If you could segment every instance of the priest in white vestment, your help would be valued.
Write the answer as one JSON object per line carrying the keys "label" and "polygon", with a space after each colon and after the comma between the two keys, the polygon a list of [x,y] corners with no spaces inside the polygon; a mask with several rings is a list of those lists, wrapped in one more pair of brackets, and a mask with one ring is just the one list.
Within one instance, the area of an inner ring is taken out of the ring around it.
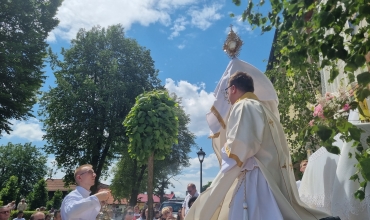
{"label": "priest in white vestment", "polygon": [[228,97],[232,105],[226,124],[226,130],[221,130],[218,140],[225,140],[223,148],[215,154],[221,156],[221,169],[209,188],[199,196],[184,220],[236,220],[243,219],[243,203],[246,202],[248,206],[248,220],[273,219],[297,220],[302,219],[306,220],[326,218],[330,215],[310,208],[303,204],[299,199],[285,136],[281,125],[275,115],[260,102],[254,93],[253,79],[247,74],[240,71],[232,75],[226,88]]}

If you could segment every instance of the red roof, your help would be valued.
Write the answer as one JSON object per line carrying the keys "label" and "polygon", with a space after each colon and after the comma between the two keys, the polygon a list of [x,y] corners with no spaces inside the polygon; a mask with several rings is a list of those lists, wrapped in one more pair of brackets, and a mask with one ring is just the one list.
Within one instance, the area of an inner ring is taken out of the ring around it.
{"label": "red roof", "polygon": [[[146,194],[139,194],[137,198],[137,201],[142,203],[146,203],[148,200],[148,195]],[[153,195],[153,199],[154,203],[158,203],[160,202],[160,198],[157,196]]]}
{"label": "red roof", "polygon": [[73,184],[69,185],[69,188],[64,187],[64,183],[62,179],[47,179],[46,181],[47,187],[46,187],[48,191],[57,191],[59,189],[60,191],[64,191],[73,190],[76,188],[76,185]]}

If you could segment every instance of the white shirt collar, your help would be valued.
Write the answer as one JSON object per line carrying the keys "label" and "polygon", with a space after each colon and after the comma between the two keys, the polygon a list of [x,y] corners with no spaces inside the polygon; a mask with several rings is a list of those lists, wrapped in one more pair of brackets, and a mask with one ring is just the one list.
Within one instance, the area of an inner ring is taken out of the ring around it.
{"label": "white shirt collar", "polygon": [[90,196],[91,191],[87,190],[84,188],[80,186],[77,186],[76,189],[81,195],[85,198],[89,196]]}

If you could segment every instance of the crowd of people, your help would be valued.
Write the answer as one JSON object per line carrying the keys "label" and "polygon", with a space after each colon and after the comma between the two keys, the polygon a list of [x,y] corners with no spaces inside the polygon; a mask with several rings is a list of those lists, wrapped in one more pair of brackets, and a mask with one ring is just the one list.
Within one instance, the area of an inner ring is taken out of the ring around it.
{"label": "crowd of people", "polygon": [[[21,204],[20,202],[16,209],[14,205],[16,203],[14,202],[13,202],[5,206],[1,206],[0,209],[0,220],[9,220],[11,216],[11,211],[13,210],[17,210],[17,217],[12,220],[61,220],[60,210],[55,210],[53,209],[47,212],[46,211],[44,207],[39,208],[33,213],[29,219],[26,219],[22,216],[24,216],[24,212],[27,208],[27,204],[26,204],[24,199],[22,199]],[[45,213],[49,213],[50,214],[45,214]]]}

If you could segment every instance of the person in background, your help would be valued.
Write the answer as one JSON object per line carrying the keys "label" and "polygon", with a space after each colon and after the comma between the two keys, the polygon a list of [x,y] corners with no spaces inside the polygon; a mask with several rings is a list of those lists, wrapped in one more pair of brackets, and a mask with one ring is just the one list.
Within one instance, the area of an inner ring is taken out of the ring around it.
{"label": "person in background", "polygon": [[157,211],[155,211],[154,215],[154,219],[156,220],[160,220],[160,213],[157,209]]}
{"label": "person in background", "polygon": [[188,203],[188,202],[193,196],[198,197],[199,195],[199,193],[197,192],[195,184],[191,183],[187,186],[188,195],[186,196],[182,206],[182,218],[186,218],[185,217],[189,210]]}
{"label": "person in background", "polygon": [[182,215],[181,211],[182,213],[182,209],[179,209],[177,215],[177,220],[183,220]]}
{"label": "person in background", "polygon": [[0,206],[0,220],[8,220],[10,217],[10,211],[11,213],[10,207],[6,206]]}
{"label": "person in background", "polygon": [[91,164],[86,164],[77,168],[74,175],[75,181],[77,185],[76,189],[69,193],[64,199],[60,210],[61,214],[63,220],[77,219],[82,220],[88,220],[95,219],[100,212],[101,208],[101,203],[99,202],[105,201],[111,196],[110,191],[101,191],[93,195],[90,195],[90,189],[95,183],[96,175]]}
{"label": "person in background", "polygon": [[198,197],[193,197],[189,199],[188,204],[189,209],[190,209],[197,198]]}
{"label": "person in background", "polygon": [[165,207],[162,209],[162,213],[161,220],[166,220],[171,217],[171,215],[169,207]]}
{"label": "person in background", "polygon": [[55,210],[54,213],[54,219],[52,220],[62,220],[61,217],[61,215],[60,210]]}
{"label": "person in background", "polygon": [[15,201],[12,201],[12,202],[8,204],[8,206],[11,210],[15,210],[16,208],[16,206]]}
{"label": "person in background", "polygon": [[17,216],[17,218],[12,219],[14,220],[25,220],[23,217],[23,211],[18,211]]}
{"label": "person in background", "polygon": [[[302,172],[302,175],[304,173],[308,163],[308,160],[303,160],[302,162],[301,160],[300,167],[300,172]],[[300,188],[301,180],[297,180],[299,181],[296,181],[297,189],[298,189]]]}
{"label": "person in background", "polygon": [[32,213],[30,220],[45,220],[45,214],[42,212],[37,212],[33,214]]}
{"label": "person in background", "polygon": [[140,209],[138,205],[137,204],[134,208],[134,219],[139,219],[141,215],[140,214]]}
{"label": "person in background", "polygon": [[17,209],[19,211],[25,211],[27,208],[27,202],[26,204],[25,199],[21,199],[21,202],[18,204]]}
{"label": "person in background", "polygon": [[121,219],[126,220],[135,220],[134,213],[133,209],[129,208],[128,209],[127,208],[123,214],[123,218]]}
{"label": "person in background", "polygon": [[48,214],[45,216],[45,220],[51,220],[52,216],[53,215]]}

